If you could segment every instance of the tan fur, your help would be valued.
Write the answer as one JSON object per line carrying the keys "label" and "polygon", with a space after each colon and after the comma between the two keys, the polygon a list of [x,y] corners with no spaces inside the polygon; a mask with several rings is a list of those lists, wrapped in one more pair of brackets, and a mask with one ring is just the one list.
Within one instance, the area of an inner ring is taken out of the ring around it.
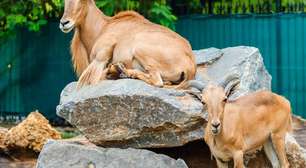
{"label": "tan fur", "polygon": [[[139,79],[156,86],[163,86],[166,84],[179,84],[175,87],[181,86],[183,82],[193,79],[195,75],[196,69],[195,59],[189,42],[176,33],[162,26],[152,23],[136,12],[130,11],[120,13],[112,17],[105,16],[95,5],[94,0],[65,0],[65,11],[60,23],[68,22],[67,26],[62,24],[61,27],[64,32],[69,32],[71,27],[75,27],[75,32],[71,47],[73,61],[76,73],[80,76],[78,88],[88,84],[95,84],[102,80],[106,79],[108,75],[114,71],[114,66],[117,71],[115,74],[124,73],[127,77]],[[109,71],[109,67],[112,67],[112,72]]]}
{"label": "tan fur", "polygon": [[142,19],[145,19],[143,16],[138,13],[134,11],[123,11],[125,12],[120,12],[114,16],[113,15],[112,20],[121,19],[121,18],[125,18],[125,19],[130,17],[134,17]]}
{"label": "tan fur", "polygon": [[[202,98],[208,108],[209,120],[206,128],[205,129],[205,140],[209,146],[212,153],[216,159],[218,167],[228,167],[227,162],[233,159],[234,161],[234,167],[239,168],[244,167],[243,158],[244,154],[253,152],[264,146],[266,152],[274,149],[281,166],[285,168],[290,167],[286,157],[285,148],[285,136],[288,131],[291,131],[291,110],[289,101],[282,97],[269,91],[259,91],[239,98],[238,100],[226,102],[226,97],[224,89],[216,85],[210,85],[203,91]],[[217,129],[212,125],[220,122],[219,133],[215,133],[212,131]],[[268,144],[269,140],[272,140],[273,148]],[[271,159],[272,165],[278,165],[278,163],[275,164]]]}
{"label": "tan fur", "polygon": [[76,30],[74,35],[73,38],[71,45],[72,59],[75,71],[79,77],[85,69],[86,69],[89,64],[88,55],[86,50],[84,46],[80,40],[79,33],[79,32],[80,31]]}

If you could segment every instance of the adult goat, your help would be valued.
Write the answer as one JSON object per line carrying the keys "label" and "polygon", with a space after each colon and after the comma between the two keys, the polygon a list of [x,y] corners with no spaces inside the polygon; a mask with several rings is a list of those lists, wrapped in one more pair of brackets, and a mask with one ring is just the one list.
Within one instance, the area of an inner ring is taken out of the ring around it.
{"label": "adult goat", "polygon": [[105,16],[96,6],[94,0],[65,0],[65,10],[60,22],[60,27],[63,32],[67,33],[75,28],[75,31],[71,46],[72,56],[75,70],[79,76],[78,88],[90,84],[95,84],[102,80],[106,79],[108,74],[111,72],[116,75],[122,72],[128,77],[140,79],[150,84],[161,87],[165,85],[179,85],[177,87],[189,80],[194,79],[196,68],[195,59],[189,42],[176,33],[165,27],[152,23],[139,14],[131,11],[126,12],[122,12],[112,17]]}
{"label": "adult goat", "polygon": [[223,84],[219,85],[210,83],[206,84],[200,83],[196,81],[189,81],[188,86],[190,87],[194,87],[202,91],[200,97],[206,106],[208,113],[208,122],[205,131],[205,138],[204,138],[217,162],[218,167],[227,167],[230,160],[233,159],[235,168],[239,168],[244,167],[243,157],[245,153],[251,153],[259,149],[263,146],[265,152],[273,167],[280,167],[288,168],[289,164],[286,157],[285,146],[285,137],[287,132],[291,130],[291,110],[289,101],[283,97],[268,91],[258,91],[241,97],[236,100],[228,100],[231,90],[240,83],[239,79],[230,77]]}

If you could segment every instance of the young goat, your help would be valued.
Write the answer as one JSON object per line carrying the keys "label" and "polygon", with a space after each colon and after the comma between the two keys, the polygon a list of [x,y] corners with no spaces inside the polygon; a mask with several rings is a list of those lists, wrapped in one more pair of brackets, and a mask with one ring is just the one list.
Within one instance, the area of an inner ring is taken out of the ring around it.
{"label": "young goat", "polygon": [[290,166],[286,157],[285,148],[285,137],[287,132],[291,130],[291,110],[289,101],[283,97],[268,91],[258,91],[245,96],[243,96],[236,100],[231,101],[227,99],[231,91],[240,81],[237,79],[226,83],[225,88],[215,84],[210,84],[206,85],[192,81],[189,82],[189,87],[194,87],[202,91],[201,98],[204,103],[207,107],[209,117],[206,129],[205,130],[205,140],[217,162],[218,167],[229,167],[227,162],[233,159],[235,168],[240,168],[244,167],[243,156],[244,154],[253,152],[259,149],[263,146],[265,152],[273,167],[279,167],[286,168]]}

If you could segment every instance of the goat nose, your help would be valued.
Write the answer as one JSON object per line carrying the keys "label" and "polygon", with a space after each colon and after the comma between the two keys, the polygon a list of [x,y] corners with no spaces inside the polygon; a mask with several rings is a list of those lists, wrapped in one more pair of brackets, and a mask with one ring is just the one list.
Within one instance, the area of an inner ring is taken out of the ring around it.
{"label": "goat nose", "polygon": [[220,123],[213,123],[212,126],[216,128],[218,128],[220,125]]}
{"label": "goat nose", "polygon": [[68,20],[61,20],[60,22],[62,26],[68,25],[67,24],[71,21]]}

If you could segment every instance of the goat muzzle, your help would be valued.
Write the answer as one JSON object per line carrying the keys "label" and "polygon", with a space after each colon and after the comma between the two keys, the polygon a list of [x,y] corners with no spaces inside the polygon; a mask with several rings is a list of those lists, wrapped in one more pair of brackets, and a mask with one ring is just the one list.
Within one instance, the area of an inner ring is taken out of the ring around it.
{"label": "goat muzzle", "polygon": [[220,122],[215,122],[211,124],[211,130],[214,135],[216,135],[220,132],[221,124]]}

